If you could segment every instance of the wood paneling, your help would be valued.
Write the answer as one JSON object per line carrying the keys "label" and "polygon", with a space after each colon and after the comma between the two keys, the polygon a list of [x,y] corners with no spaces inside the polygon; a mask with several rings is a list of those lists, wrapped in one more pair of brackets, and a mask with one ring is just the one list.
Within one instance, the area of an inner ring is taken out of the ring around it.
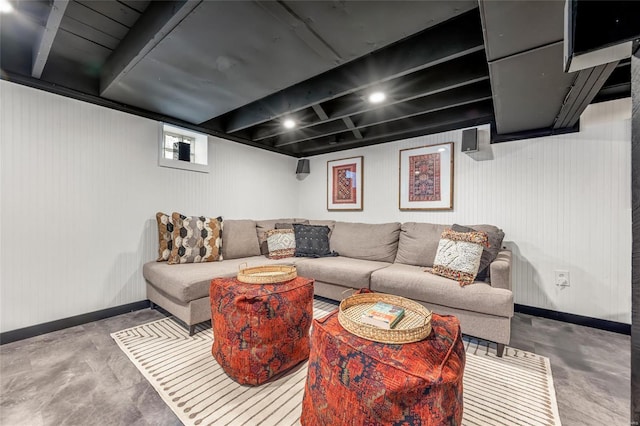
{"label": "wood paneling", "polygon": [[226,218],[265,218],[290,217],[295,209],[298,183],[294,173],[297,159],[255,149],[216,138],[210,138],[209,148],[210,174],[158,167],[158,122],[22,86],[2,80],[0,86],[0,331],[4,332],[147,299],[141,269],[144,262],[155,259],[157,255],[155,213],[176,211],[190,215],[221,215]]}
{"label": "wood paneling", "polygon": [[[582,130],[578,133],[488,145],[488,127],[479,127],[480,154],[493,160],[477,161],[459,151],[462,129],[375,146],[319,156],[311,158],[311,175],[300,183],[299,216],[374,223],[415,221],[448,224],[493,224],[505,229],[506,244],[514,253],[513,283],[515,303],[629,324],[631,320],[630,287],[631,237],[630,194],[630,100],[624,99],[590,106],[582,117]],[[427,211],[403,212],[398,211],[398,155],[400,149],[442,143],[455,141],[454,211]],[[326,161],[364,155],[364,212],[327,212],[324,202],[326,195]],[[571,286],[563,289],[555,285],[554,270],[569,270]]]}

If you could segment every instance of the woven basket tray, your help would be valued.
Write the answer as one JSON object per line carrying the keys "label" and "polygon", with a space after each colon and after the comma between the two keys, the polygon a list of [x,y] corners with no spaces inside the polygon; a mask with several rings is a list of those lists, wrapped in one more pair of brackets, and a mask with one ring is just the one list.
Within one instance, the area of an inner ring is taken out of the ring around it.
{"label": "woven basket tray", "polygon": [[[392,344],[400,344],[416,342],[425,339],[431,332],[431,317],[433,313],[418,303],[403,297],[381,293],[364,293],[354,295],[345,299],[340,303],[338,317],[340,324],[348,331],[360,337],[377,342]],[[363,312],[379,301],[405,308],[405,313],[403,317],[394,328],[389,330],[362,323],[360,320]]]}
{"label": "woven basket tray", "polygon": [[295,266],[277,265],[269,265],[267,266],[262,266],[246,268],[241,268],[236,277],[238,281],[251,284],[271,284],[289,281],[297,277],[297,271]]}

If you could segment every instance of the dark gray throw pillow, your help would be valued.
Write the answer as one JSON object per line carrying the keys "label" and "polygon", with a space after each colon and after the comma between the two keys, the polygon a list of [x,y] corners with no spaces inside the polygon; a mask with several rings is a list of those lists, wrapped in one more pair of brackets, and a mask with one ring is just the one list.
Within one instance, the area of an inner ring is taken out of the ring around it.
{"label": "dark gray throw pillow", "polygon": [[489,247],[484,247],[478,271],[475,280],[478,281],[485,281],[489,275],[489,266],[496,258],[501,248],[503,239],[505,234],[502,230],[498,229],[494,231],[486,229],[478,229],[455,224],[450,228],[456,232],[469,232],[478,231],[485,232],[488,236]]}
{"label": "dark gray throw pillow", "polygon": [[472,228],[456,224],[455,224],[451,226],[451,230],[455,231],[456,232],[462,232],[465,233],[472,232],[476,231]]}
{"label": "dark gray throw pillow", "polygon": [[338,256],[338,253],[330,251],[329,237],[330,228],[326,226],[309,225],[293,224],[293,226],[296,244],[295,257],[321,257]]}
{"label": "dark gray throw pillow", "polygon": [[[293,227],[294,223],[275,223],[275,229],[293,229]],[[296,224],[304,225],[306,223],[295,223]]]}

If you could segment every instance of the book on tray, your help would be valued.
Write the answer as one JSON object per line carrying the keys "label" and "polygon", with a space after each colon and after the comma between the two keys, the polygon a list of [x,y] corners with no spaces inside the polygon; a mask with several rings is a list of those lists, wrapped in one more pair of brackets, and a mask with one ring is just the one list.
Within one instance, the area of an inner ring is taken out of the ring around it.
{"label": "book on tray", "polygon": [[390,329],[394,328],[404,315],[404,308],[394,305],[379,301],[363,312],[361,319],[362,323],[385,329]]}

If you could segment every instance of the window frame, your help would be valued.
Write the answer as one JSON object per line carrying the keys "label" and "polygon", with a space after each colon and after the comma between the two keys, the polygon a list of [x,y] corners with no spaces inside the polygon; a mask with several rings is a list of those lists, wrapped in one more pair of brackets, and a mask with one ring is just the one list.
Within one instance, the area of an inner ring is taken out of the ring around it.
{"label": "window frame", "polygon": [[[208,145],[209,139],[208,135],[179,127],[168,123],[160,122],[158,127],[159,131],[158,142],[158,166],[163,167],[186,170],[203,173],[209,173],[208,156]],[[194,140],[193,146],[196,148],[193,154],[194,162],[189,162],[165,157],[166,148],[165,147],[165,133],[174,136],[182,137]],[[198,147],[205,152],[197,159]],[[207,163],[199,163],[198,161],[204,160]]]}

